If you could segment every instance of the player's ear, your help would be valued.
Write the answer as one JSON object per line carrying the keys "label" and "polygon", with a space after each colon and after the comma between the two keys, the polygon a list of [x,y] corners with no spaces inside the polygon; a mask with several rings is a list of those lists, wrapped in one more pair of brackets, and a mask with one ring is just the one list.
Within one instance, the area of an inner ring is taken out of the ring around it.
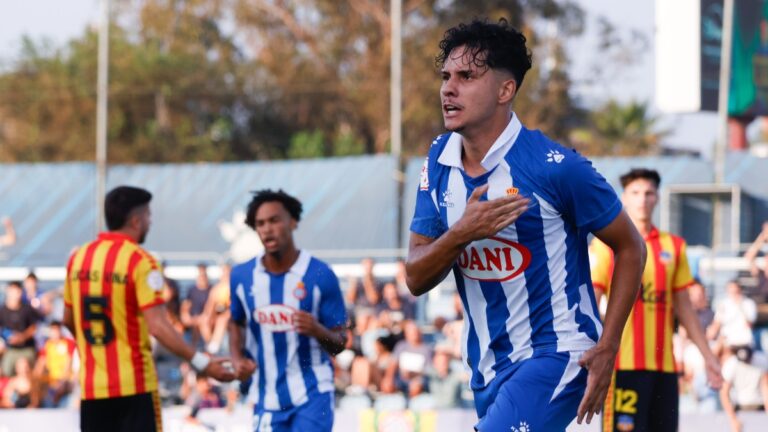
{"label": "player's ear", "polygon": [[499,90],[498,98],[500,104],[506,104],[511,103],[515,96],[517,92],[517,83],[513,77],[509,76],[509,78],[502,81]]}

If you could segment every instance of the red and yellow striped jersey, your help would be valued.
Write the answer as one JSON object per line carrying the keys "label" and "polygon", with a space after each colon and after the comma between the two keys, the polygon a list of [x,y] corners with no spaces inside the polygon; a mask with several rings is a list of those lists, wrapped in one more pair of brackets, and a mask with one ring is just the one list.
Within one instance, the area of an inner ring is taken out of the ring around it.
{"label": "red and yellow striped jersey", "polygon": [[[690,286],[693,281],[687,258],[685,241],[680,237],[653,228],[646,238],[647,259],[642,278],[642,287],[629,316],[623,332],[619,351],[616,361],[616,370],[645,370],[667,372],[675,372],[675,365],[672,347],[673,325],[673,292]],[[595,238],[590,246],[591,279],[595,288],[603,290],[610,298],[611,279],[614,265],[613,252],[608,246]]]}
{"label": "red and yellow striped jersey", "polygon": [[72,255],[68,264],[64,293],[65,306],[72,308],[77,345],[81,361],[80,374],[81,398],[87,400],[127,396],[154,391],[158,386],[155,366],[152,358],[148,327],[141,311],[163,303],[162,293],[163,278],[157,261],[129,237],[118,233],[101,233],[96,240],[83,246]]}

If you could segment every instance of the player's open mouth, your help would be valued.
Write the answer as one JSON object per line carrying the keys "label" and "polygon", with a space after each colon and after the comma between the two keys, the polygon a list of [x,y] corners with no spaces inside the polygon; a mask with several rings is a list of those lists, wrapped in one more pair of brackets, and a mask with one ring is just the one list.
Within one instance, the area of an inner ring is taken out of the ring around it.
{"label": "player's open mouth", "polygon": [[458,106],[450,103],[444,103],[442,109],[443,107],[443,113],[446,115],[451,115],[456,113],[462,109]]}

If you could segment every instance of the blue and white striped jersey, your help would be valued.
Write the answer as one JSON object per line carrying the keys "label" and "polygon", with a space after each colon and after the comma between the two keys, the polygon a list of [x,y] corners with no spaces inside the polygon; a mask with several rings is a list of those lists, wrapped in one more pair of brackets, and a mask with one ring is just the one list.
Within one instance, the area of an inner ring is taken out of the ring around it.
{"label": "blue and white striped jersey", "polygon": [[313,257],[305,251],[301,251],[296,263],[285,274],[270,274],[262,264],[262,255],[234,267],[230,277],[232,319],[246,326],[246,348],[257,364],[257,370],[254,374],[251,391],[256,403],[256,411],[269,410],[284,410],[304,404],[312,394],[333,391],[333,370],[329,356],[322,348],[316,339],[299,334],[294,331],[292,315],[296,309],[312,313],[322,325],[329,329],[345,325],[347,318],[344,304],[337,277],[327,264]]}
{"label": "blue and white striped jersey", "polygon": [[473,179],[464,172],[462,161],[462,137],[456,133],[443,134],[434,140],[422,169],[411,232],[437,239],[463,215],[467,200],[475,188],[489,183],[489,190],[480,200],[486,200],[517,193],[531,198],[528,210],[515,222],[492,237],[470,243],[452,267],[464,309],[463,358],[472,371],[471,386],[475,390],[484,388],[499,372],[515,363],[542,353],[586,350],[594,346],[602,331],[591,284],[587,245],[587,235],[606,226],[621,212],[621,204],[612,188],[583,156],[550,140],[540,132],[524,129],[515,114],[481,162],[487,172]]}

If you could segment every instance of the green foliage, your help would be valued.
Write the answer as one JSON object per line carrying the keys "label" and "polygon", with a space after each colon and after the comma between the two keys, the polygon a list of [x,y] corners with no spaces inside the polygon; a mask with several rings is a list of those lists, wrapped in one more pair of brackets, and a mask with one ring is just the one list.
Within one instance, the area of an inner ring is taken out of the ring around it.
{"label": "green foliage", "polygon": [[571,140],[578,149],[586,154],[593,155],[612,155],[619,156],[658,154],[660,140],[670,132],[666,130],[659,130],[657,124],[658,119],[650,115],[647,103],[634,101],[623,105],[611,100],[590,115],[588,123],[585,127],[575,128],[571,134]]}
{"label": "green foliage", "polygon": [[[118,3],[110,33],[109,130],[109,162],[141,162],[218,161],[349,155],[389,151],[390,0],[297,0],[289,2],[262,0],[140,0]],[[584,30],[584,15],[575,2],[567,0],[479,0],[471,2],[455,0],[405,0],[403,6],[403,142],[405,155],[422,154],[432,138],[443,130],[438,91],[440,83],[434,61],[438,42],[448,27],[473,16],[506,17],[526,34],[534,54],[534,69],[529,73],[515,104],[515,110],[528,127],[542,129],[555,138],[566,141],[581,112],[575,109],[569,91],[568,60],[561,41]],[[95,98],[97,38],[93,31],[87,31],[61,48],[24,39],[17,62],[0,74],[0,161],[93,160],[95,143]],[[537,35],[533,23],[557,22],[558,38]]]}

